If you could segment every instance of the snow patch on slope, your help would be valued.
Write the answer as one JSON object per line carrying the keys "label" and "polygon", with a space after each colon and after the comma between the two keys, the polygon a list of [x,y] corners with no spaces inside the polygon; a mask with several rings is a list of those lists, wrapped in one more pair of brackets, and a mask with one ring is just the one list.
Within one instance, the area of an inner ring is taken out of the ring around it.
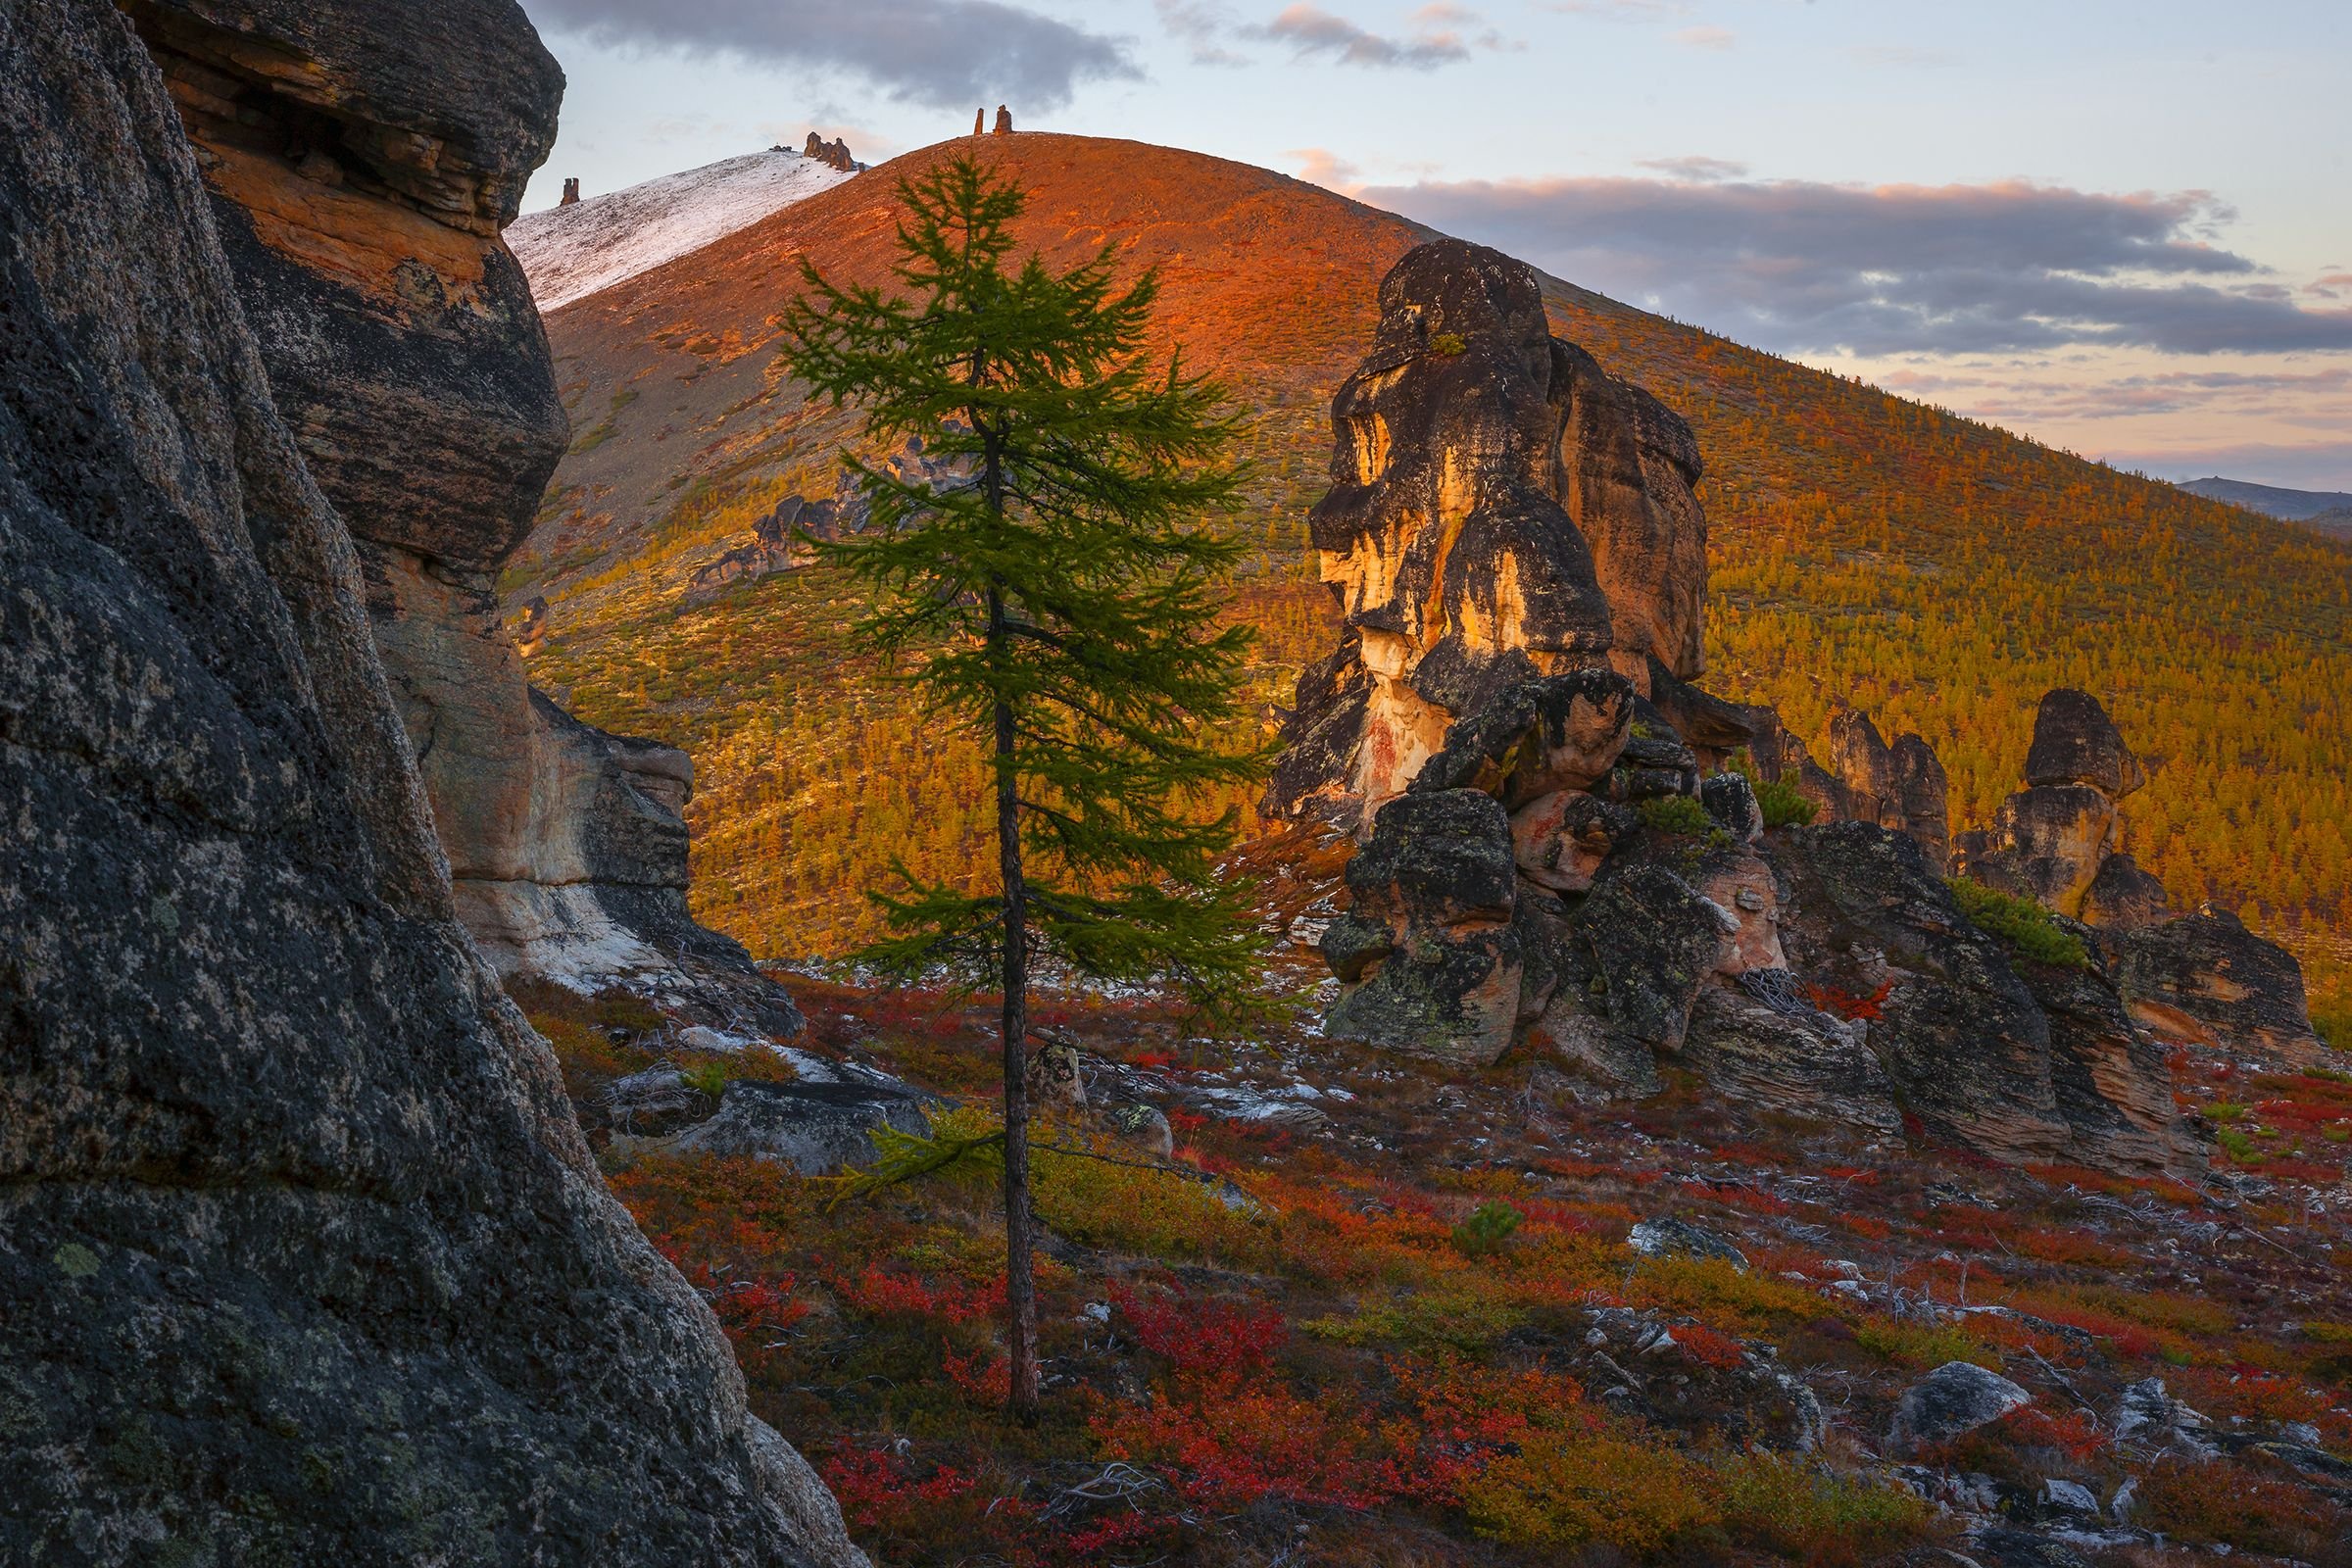
{"label": "snow patch on slope", "polygon": [[720,239],[853,175],[792,151],[776,149],[733,158],[518,218],[505,233],[526,275],[542,313],[549,313]]}

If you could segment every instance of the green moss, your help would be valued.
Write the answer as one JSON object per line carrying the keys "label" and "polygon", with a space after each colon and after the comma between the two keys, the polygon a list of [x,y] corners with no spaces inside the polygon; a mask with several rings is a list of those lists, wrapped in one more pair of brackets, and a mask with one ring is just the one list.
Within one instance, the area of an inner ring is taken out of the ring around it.
{"label": "green moss", "polygon": [[1953,877],[1947,883],[1964,914],[1980,929],[1999,939],[2027,960],[2064,968],[2088,968],[2090,956],[2081,941],[2058,925],[2050,912],[2034,902],[2001,893],[1964,877]]}
{"label": "green moss", "polygon": [[1443,357],[1455,357],[1465,352],[1466,342],[1460,335],[1448,332],[1443,332],[1435,335],[1431,341],[1431,351]]}
{"label": "green moss", "polygon": [[96,1254],[90,1248],[78,1243],[66,1243],[58,1248],[53,1254],[53,1263],[70,1278],[81,1279],[91,1277],[99,1271],[100,1263]]}

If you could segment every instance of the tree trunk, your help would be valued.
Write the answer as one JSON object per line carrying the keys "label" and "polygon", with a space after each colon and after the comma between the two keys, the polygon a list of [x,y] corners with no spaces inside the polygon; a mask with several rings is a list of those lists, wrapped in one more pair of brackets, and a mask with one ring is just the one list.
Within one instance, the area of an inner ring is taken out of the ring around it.
{"label": "tree trunk", "polygon": [[[1011,706],[999,700],[994,712],[998,777],[997,820],[1004,911],[1002,1044],[1004,1104],[1004,1200],[1007,1250],[1009,1410],[1018,1421],[1035,1422],[1039,1407],[1039,1375],[1036,1354],[1037,1316],[1033,1263],[1033,1219],[1029,1205],[1026,1020],[1026,906],[1016,782],[1010,763],[1015,743]],[[1004,637],[1002,599],[993,589],[990,596],[991,638]]]}

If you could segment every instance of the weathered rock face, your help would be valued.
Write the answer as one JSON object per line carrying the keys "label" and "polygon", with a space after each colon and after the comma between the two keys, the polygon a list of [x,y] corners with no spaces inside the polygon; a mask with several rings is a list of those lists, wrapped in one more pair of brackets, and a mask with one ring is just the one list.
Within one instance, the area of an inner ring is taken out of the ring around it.
{"label": "weathered rock face", "polygon": [[804,156],[845,172],[856,172],[860,167],[853,158],[844,139],[838,138],[828,141],[812,129],[806,140]]}
{"label": "weathered rock face", "polygon": [[2080,690],[2060,688],[2046,694],[2039,707],[2026,768],[2026,782],[2030,787],[2079,785],[2094,788],[2112,801],[2119,801],[2142,788],[2146,781],[2144,769],[2098,700]]}
{"label": "weathered rock face", "polygon": [[2124,933],[2173,917],[2169,894],[2159,879],[2142,869],[2131,854],[2120,853],[2107,857],[2084,895],[2082,917],[2086,924],[2110,933]]}
{"label": "weathered rock face", "polygon": [[1444,239],[1409,252],[1381,283],[1382,318],[1372,351],[1335,398],[1332,488],[1309,518],[1323,577],[1339,601],[1348,632],[1339,652],[1304,677],[1289,729],[1289,753],[1267,799],[1276,815],[1321,809],[1364,822],[1419,773],[1456,719],[1476,714],[1495,693],[1532,677],[1616,664],[1639,692],[1654,664],[1673,677],[1698,672],[1705,526],[1693,495],[1699,460],[1686,424],[1642,391],[1607,377],[1584,352],[1551,337],[1534,273],[1495,251]]}
{"label": "weathered rock face", "polygon": [[2223,1049],[2267,1054],[2291,1062],[2314,1062],[2324,1047],[2311,1026],[2301,967],[2291,954],[2248,931],[2235,914],[2209,905],[2192,914],[2133,930],[2123,939],[2119,975],[2123,996],[2134,1019],[2163,1038]]}
{"label": "weathered rock face", "polygon": [[[496,570],[523,539],[569,430],[529,286],[499,235],[552,139],[563,77],[514,0],[444,0],[416,7],[358,0],[133,0],[127,8],[162,69],[198,154],[245,311],[260,338],[272,392],[319,487],[358,540],[377,641],[461,895],[460,912],[503,970],[537,972],[589,990],[615,982],[663,987],[707,1012],[746,1007],[789,1028],[793,1008],[733,945],[702,933],[680,946],[686,841],[671,809],[610,813],[594,828],[565,815],[574,805],[641,791],[643,742],[599,743],[535,698],[494,600]],[[657,928],[638,929],[628,914],[649,884],[666,889]],[[599,784],[576,776],[601,760],[616,764]],[[646,829],[634,846],[615,840],[625,821]],[[607,885],[601,867],[616,859],[632,870]],[[610,854],[583,859],[577,848],[591,837]],[[661,764],[685,783],[683,758]]]}
{"label": "weathered rock face", "polygon": [[[564,1101],[552,1056],[504,999],[461,928],[417,776],[372,644],[354,547],[280,419],[186,139],[150,56],[115,8],[88,0],[17,0],[0,23],[0,1559],[60,1564],[149,1562],[166,1544],[191,1561],[858,1563],[828,1498],[787,1445],[746,1412],[741,1381],[710,1314],[608,1197]],[[472,189],[453,153],[449,190]]]}

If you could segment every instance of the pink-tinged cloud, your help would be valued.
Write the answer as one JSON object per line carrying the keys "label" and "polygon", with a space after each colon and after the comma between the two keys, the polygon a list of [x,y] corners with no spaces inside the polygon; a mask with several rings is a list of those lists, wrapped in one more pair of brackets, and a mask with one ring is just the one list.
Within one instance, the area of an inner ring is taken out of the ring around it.
{"label": "pink-tinged cloud", "polygon": [[1469,58],[1469,49],[1456,32],[1426,27],[1411,37],[1393,38],[1372,32],[1354,23],[1308,3],[1291,4],[1263,26],[1244,29],[1245,34],[1290,45],[1298,58],[1325,57],[1339,64],[1361,67],[1429,69]]}
{"label": "pink-tinged cloud", "polygon": [[1463,181],[1367,187],[1361,197],[1443,230],[1494,245],[1568,279],[1783,352],[1859,355],[2045,351],[2065,345],[2137,346],[2187,354],[2352,349],[2352,311],[2305,309],[2252,261],[2223,247],[2215,237],[2235,215],[2207,192],[2102,194],[2024,181],[1938,186],[1559,177],[1534,181]]}
{"label": "pink-tinged cloud", "polygon": [[1713,25],[1697,25],[1681,29],[1671,35],[1674,41],[1687,47],[1712,51],[1729,50],[1736,43],[1736,34],[1724,27]]}

